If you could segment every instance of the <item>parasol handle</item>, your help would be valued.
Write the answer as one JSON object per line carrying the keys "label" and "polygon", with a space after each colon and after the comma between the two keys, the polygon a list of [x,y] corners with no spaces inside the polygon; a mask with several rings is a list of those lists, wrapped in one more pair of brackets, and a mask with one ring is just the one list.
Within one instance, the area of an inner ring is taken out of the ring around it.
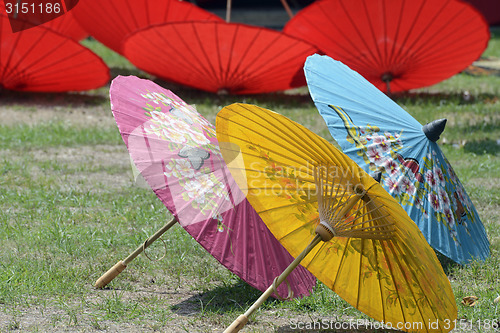
{"label": "parasol handle", "polygon": [[95,283],[95,288],[102,288],[108,284],[110,282],[124,270],[127,266],[123,261],[119,261],[99,278]]}
{"label": "parasol handle", "polygon": [[244,314],[242,314],[223,332],[225,333],[229,333],[238,332],[245,326],[248,321],[248,317]]}
{"label": "parasol handle", "polygon": [[320,235],[316,234],[314,238],[307,246],[280,275],[275,281],[259,298],[244,314],[239,316],[223,333],[232,333],[237,332],[243,328],[248,321],[248,319],[272,294],[275,290],[286,278],[300,263],[313,248],[322,240]]}
{"label": "parasol handle", "polygon": [[170,228],[177,223],[177,219],[173,216],[172,219],[150,237],[140,246],[126,258],[122,261],[118,262],[105,273],[95,282],[94,287],[97,288],[103,288],[109,283],[125,269],[129,263],[133,260],[148,247]]}

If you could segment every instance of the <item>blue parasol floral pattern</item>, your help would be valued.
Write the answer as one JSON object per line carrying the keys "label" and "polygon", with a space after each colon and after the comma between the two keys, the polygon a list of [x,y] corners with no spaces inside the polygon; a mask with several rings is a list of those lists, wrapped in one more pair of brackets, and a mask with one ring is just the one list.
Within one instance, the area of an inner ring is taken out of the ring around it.
{"label": "blue parasol floral pattern", "polygon": [[308,58],[304,67],[311,96],[320,113],[324,118],[331,133],[344,151],[349,156],[368,173],[380,177],[380,182],[384,187],[402,206],[419,227],[431,246],[446,256],[459,263],[465,264],[474,259],[482,260],[490,255],[489,244],[484,227],[472,202],[450,164],[435,141],[429,139],[423,130],[422,125],[384,94],[358,74],[341,63],[326,56],[315,55]]}

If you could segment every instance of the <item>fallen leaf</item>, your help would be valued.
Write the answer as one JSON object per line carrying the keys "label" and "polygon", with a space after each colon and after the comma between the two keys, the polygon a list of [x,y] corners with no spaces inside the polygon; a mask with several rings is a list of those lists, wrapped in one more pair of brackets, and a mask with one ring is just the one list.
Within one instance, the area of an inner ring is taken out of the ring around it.
{"label": "fallen leaf", "polygon": [[475,306],[476,302],[478,299],[478,297],[476,296],[467,296],[463,298],[461,303],[465,306],[471,306],[471,307]]}

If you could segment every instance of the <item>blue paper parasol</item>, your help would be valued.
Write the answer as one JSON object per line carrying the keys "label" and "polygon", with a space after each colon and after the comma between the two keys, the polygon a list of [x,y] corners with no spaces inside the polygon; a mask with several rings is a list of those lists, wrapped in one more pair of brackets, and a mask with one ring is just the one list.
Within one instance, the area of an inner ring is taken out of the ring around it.
{"label": "blue paper parasol", "polygon": [[304,69],[311,96],[330,131],[345,153],[366,171],[376,177],[380,177],[380,182],[391,195],[396,198],[409,215],[416,223],[432,247],[458,263],[465,264],[474,259],[484,260],[490,255],[489,244],[484,227],[473,204],[450,164],[436,142],[444,128],[446,119],[437,120],[423,126],[393,101],[360,75],[343,64],[326,56],[313,55],[307,59]]}

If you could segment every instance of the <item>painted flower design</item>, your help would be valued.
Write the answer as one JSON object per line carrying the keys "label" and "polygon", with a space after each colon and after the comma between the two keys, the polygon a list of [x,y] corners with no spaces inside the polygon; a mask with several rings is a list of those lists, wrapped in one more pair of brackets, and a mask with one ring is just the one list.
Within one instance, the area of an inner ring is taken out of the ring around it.
{"label": "painted flower design", "polygon": [[440,167],[434,166],[433,168],[433,172],[435,176],[435,178],[440,186],[444,186],[445,184],[445,179],[442,171]]}
{"label": "painted flower design", "polygon": [[165,95],[155,92],[151,93],[151,94],[154,100],[168,104],[172,101],[172,99],[168,99]]}
{"label": "painted flower design", "polygon": [[[146,101],[144,109],[146,111],[145,115],[151,119],[146,123],[145,128],[146,133],[150,134],[154,134],[159,138],[163,140],[169,141],[171,151],[180,149],[184,146],[197,147],[201,146],[215,155],[220,155],[220,151],[217,144],[214,142],[216,135],[214,126],[197,113],[195,109],[181,100],[169,97],[162,93],[150,92],[142,94]],[[153,106],[150,102],[161,106]]]}
{"label": "painted flower design", "polygon": [[449,209],[451,204],[450,199],[446,191],[442,188],[440,188],[438,194],[439,192],[439,197],[443,207],[444,210]]}
{"label": "painted flower design", "polygon": [[201,174],[198,174],[196,178],[196,183],[197,187],[196,190],[202,195],[209,192],[213,192],[213,189],[215,186],[214,182],[212,181],[208,175]]}
{"label": "painted flower design", "polygon": [[382,165],[386,159],[384,157],[381,150],[379,150],[377,145],[370,145],[367,150],[367,154],[370,161],[377,165]]}
{"label": "painted flower design", "polygon": [[161,122],[164,125],[170,124],[170,117],[169,117],[165,114],[164,113],[157,110],[155,110],[150,112],[151,118],[157,122]]}
{"label": "painted flower design", "polygon": [[401,181],[401,185],[402,191],[406,193],[411,196],[413,196],[416,192],[416,188],[415,186],[408,177],[403,177]]}
{"label": "painted flower design", "polygon": [[449,208],[445,208],[443,211],[444,216],[447,223],[450,228],[454,228],[455,224],[455,220],[453,212]]}
{"label": "painted flower design", "polygon": [[182,121],[176,121],[171,123],[172,128],[173,128],[178,131],[186,132],[190,130],[190,127],[186,122]]}
{"label": "painted flower design", "polygon": [[393,176],[398,174],[399,172],[399,167],[398,165],[395,161],[391,159],[387,159],[384,164],[384,168],[389,175],[389,176]]}
{"label": "painted flower design", "polygon": [[459,199],[462,203],[466,201],[465,198],[465,193],[462,187],[460,186],[459,185],[456,189],[456,194],[457,192],[458,196]]}
{"label": "painted flower design", "polygon": [[378,145],[379,148],[382,152],[387,153],[390,151],[391,145],[390,147],[390,142],[387,142],[386,140],[382,140]]}
{"label": "painted flower design", "polygon": [[428,198],[429,202],[434,210],[438,211],[441,210],[441,201],[439,200],[439,196],[435,193],[433,192],[428,194]]}
{"label": "painted flower design", "polygon": [[388,190],[391,195],[399,195],[401,192],[401,187],[399,182],[392,179],[387,179],[385,185],[386,185]]}
{"label": "painted flower design", "polygon": [[146,94],[141,94],[142,97],[156,104],[159,104],[159,101],[150,93],[144,93]]}
{"label": "painted flower design", "polygon": [[373,143],[372,145],[376,146],[379,151],[383,153],[386,153],[390,151],[390,142],[387,141],[385,137],[386,136],[379,135],[376,133],[374,133],[371,137],[371,139]]}
{"label": "painted flower design", "polygon": [[419,195],[415,195],[417,196],[414,196],[414,201],[413,203],[416,208],[419,208],[423,210],[424,209],[422,205],[423,201],[421,197]]}
{"label": "painted flower design", "polygon": [[454,183],[455,183],[459,180],[458,179],[453,169],[450,164],[447,164],[447,171],[451,181]]}
{"label": "painted flower design", "polygon": [[373,141],[373,144],[378,144],[382,142],[384,140],[382,136],[379,136],[377,133],[373,133],[372,135],[366,137]]}
{"label": "painted flower design", "polygon": [[167,138],[171,140],[172,142],[180,144],[187,142],[187,140],[183,132],[179,131],[175,131],[174,129],[170,129],[168,130],[164,129],[163,131],[163,135]]}
{"label": "painted flower design", "polygon": [[165,171],[165,175],[168,177],[183,178],[190,178],[194,177],[194,170],[193,170],[191,165],[188,160],[182,159],[172,159],[165,166],[167,171]]}
{"label": "painted flower design", "polygon": [[437,180],[434,173],[430,170],[427,170],[425,173],[425,179],[428,184],[433,188],[437,186]]}
{"label": "painted flower design", "polygon": [[184,159],[179,159],[181,160],[176,160],[176,169],[181,177],[192,178],[195,174],[190,162],[189,161]]}
{"label": "painted flower design", "polygon": [[210,143],[210,141],[201,133],[191,131],[189,134],[195,143],[199,144],[200,145],[204,145]]}

